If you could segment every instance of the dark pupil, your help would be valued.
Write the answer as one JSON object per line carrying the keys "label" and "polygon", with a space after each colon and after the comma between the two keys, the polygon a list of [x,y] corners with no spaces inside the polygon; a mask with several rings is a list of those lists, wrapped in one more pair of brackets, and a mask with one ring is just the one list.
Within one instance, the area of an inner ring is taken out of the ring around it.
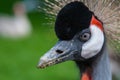
{"label": "dark pupil", "polygon": [[86,41],[90,38],[90,34],[88,33],[83,33],[80,37],[80,38],[82,41]]}
{"label": "dark pupil", "polygon": [[84,33],[81,38],[81,39],[86,41],[87,40],[89,39],[89,33]]}
{"label": "dark pupil", "polygon": [[82,36],[85,38],[88,36],[86,34]]}

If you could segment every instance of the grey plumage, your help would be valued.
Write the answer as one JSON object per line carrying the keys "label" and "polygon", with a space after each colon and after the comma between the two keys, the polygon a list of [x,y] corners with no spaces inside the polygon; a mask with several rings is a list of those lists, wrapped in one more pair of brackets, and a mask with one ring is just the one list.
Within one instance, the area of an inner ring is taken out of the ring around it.
{"label": "grey plumage", "polygon": [[[113,54],[118,53],[120,52],[120,0],[56,0],[52,1],[48,0],[45,0],[45,2],[40,1],[39,10],[44,12],[50,16],[50,17],[54,19],[58,13],[61,8],[62,8],[67,4],[74,1],[80,1],[84,3],[90,10],[94,12],[94,13],[98,18],[100,20],[103,22],[104,29],[106,34],[107,40],[108,38],[107,45],[108,45],[112,47],[112,51],[114,50]],[[111,75],[109,63],[109,60],[106,53],[107,53],[106,47],[104,52],[103,50],[103,54],[100,58],[99,65],[96,61],[96,67],[94,64],[93,66],[96,72],[93,73],[94,77],[95,80],[99,80],[99,79],[101,80],[100,75],[102,78],[102,80],[111,80]],[[100,72],[98,71],[103,70]],[[52,21],[51,23],[53,23]],[[102,72],[104,73],[101,73]],[[97,73],[99,74],[96,74]],[[103,77],[104,76],[106,77]]]}
{"label": "grey plumage", "polygon": [[93,63],[96,65],[93,65],[94,69],[93,75],[94,79],[95,80],[112,80],[112,77],[110,77],[111,75],[111,69],[110,62],[108,56],[108,51],[106,47],[106,44],[103,49],[103,54],[99,57],[101,58],[97,58],[99,59]]}

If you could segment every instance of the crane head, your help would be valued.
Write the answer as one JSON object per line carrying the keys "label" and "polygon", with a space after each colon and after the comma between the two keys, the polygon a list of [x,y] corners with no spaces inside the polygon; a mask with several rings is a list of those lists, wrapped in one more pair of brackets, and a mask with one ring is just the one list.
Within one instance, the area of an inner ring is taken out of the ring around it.
{"label": "crane head", "polygon": [[83,61],[91,58],[97,55],[101,50],[103,46],[104,42],[104,31],[103,26],[101,21],[97,19],[97,18],[94,14],[94,13],[89,10],[82,2],[75,1],[68,4],[60,10],[60,11],[57,16],[55,24],[55,30],[56,34],[59,39],[59,40],[54,47],[50,49],[47,53],[40,58],[40,61],[38,65],[39,68],[45,68],[45,67],[60,63],[66,61],[70,60],[77,61]]}

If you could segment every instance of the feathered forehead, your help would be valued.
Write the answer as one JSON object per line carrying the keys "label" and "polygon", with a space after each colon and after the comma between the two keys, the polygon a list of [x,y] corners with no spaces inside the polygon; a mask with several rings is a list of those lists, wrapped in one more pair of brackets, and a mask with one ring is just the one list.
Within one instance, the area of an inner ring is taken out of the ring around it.
{"label": "feathered forehead", "polygon": [[68,4],[64,7],[63,7],[59,13],[58,12],[57,18],[55,24],[55,29],[56,35],[57,35],[59,39],[65,40],[69,40],[73,38],[76,33],[79,32],[84,29],[89,27],[90,23],[93,13],[81,2],[75,1],[76,2],[72,2]]}

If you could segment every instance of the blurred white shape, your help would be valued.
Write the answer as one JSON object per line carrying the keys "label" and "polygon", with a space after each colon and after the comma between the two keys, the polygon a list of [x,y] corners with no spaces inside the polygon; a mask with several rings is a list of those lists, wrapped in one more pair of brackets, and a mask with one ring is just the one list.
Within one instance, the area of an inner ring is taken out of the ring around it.
{"label": "blurred white shape", "polygon": [[114,77],[118,79],[116,80],[120,80],[120,63],[119,62],[114,60],[115,59],[111,59],[111,64],[112,72]]}
{"label": "blurred white shape", "polygon": [[27,17],[26,15],[26,11],[25,6],[22,2],[17,2],[13,7],[14,15],[13,16],[3,15],[0,16],[0,36],[11,38],[18,38],[25,37],[29,35],[30,35],[31,31],[32,31],[30,22]]}
{"label": "blurred white shape", "polygon": [[111,66],[113,77],[117,79],[118,80],[120,80],[120,57],[119,53],[113,53],[115,52],[111,49],[109,49],[109,55],[111,63]]}

